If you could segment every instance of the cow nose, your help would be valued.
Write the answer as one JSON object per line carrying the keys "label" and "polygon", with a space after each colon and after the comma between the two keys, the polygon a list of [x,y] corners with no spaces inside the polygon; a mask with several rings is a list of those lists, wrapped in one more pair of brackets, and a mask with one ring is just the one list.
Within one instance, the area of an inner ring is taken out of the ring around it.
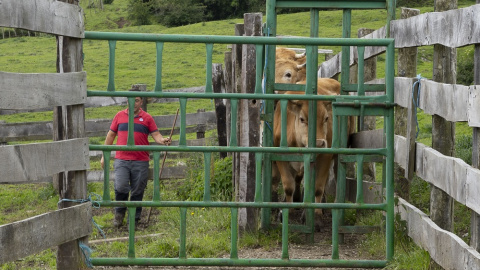
{"label": "cow nose", "polygon": [[325,148],[327,147],[327,143],[325,139],[317,139],[316,142],[316,147],[319,148]]}

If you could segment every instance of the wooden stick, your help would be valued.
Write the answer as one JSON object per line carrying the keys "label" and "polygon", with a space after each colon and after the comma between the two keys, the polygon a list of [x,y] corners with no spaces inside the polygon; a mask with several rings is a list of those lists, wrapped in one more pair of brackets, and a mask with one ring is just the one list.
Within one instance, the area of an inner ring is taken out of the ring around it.
{"label": "wooden stick", "polygon": [[[169,138],[171,139],[173,135],[174,130],[176,123],[177,118],[179,113],[179,109],[178,107],[176,114],[172,128],[170,133],[170,137]],[[167,153],[169,152],[165,151],[163,159],[161,168],[159,172],[159,179],[160,179],[164,166],[167,155]],[[148,224],[150,219],[152,208],[151,206],[149,209],[149,211],[147,217],[146,224]]]}

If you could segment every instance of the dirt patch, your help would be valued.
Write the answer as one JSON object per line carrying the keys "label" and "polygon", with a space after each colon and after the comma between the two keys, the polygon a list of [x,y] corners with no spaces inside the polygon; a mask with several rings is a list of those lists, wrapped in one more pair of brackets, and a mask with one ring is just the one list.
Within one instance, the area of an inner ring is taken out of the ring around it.
{"label": "dirt patch", "polygon": [[118,28],[122,28],[126,25],[129,26],[130,24],[130,22],[123,17],[121,17],[118,21],[114,22],[117,24]]}

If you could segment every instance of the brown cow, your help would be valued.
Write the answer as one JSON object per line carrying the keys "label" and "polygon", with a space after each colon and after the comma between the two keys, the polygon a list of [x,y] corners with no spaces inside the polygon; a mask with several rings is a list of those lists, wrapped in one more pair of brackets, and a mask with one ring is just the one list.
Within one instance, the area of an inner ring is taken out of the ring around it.
{"label": "brown cow", "polygon": [[306,53],[298,54],[293,50],[287,48],[279,47],[276,50],[276,56],[275,73],[276,83],[295,83],[304,80],[306,77]]}
{"label": "brown cow", "polygon": [[[289,100],[287,107],[287,145],[290,147],[307,147],[308,143],[308,100]],[[294,194],[299,195],[294,190],[299,188],[299,184],[303,177],[303,163],[299,162],[280,161],[276,161],[273,167],[273,191],[275,191],[279,181],[278,176],[281,180],[287,202],[293,202],[293,198]],[[332,141],[332,107],[331,102],[325,101],[317,101],[316,147],[326,148],[331,147]],[[315,202],[320,203],[322,199],[329,174],[329,170],[333,160],[333,154],[318,154],[315,163],[316,176],[315,181]],[[340,92],[340,83],[334,79],[324,78],[319,78],[317,84],[317,93],[323,95],[338,95]],[[281,107],[277,104],[274,115],[274,146],[280,146],[281,132]],[[322,209],[316,209],[316,229],[318,230],[321,225],[320,217],[322,213]],[[354,127],[354,126],[352,117],[349,121],[349,135]],[[304,92],[298,92],[290,91],[285,94],[304,94]],[[305,83],[304,81],[298,83]]]}
{"label": "brown cow", "polygon": [[298,63],[298,64],[302,64],[306,62],[306,55],[305,53],[299,54],[297,54],[294,50],[282,47],[277,47],[276,50],[276,60],[277,60],[281,59],[294,61]]}

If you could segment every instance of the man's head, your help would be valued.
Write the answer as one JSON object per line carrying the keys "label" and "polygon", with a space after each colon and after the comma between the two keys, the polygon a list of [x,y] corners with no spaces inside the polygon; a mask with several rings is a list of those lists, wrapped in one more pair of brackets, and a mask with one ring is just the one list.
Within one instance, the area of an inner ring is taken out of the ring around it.
{"label": "man's head", "polygon": [[[143,102],[143,98],[139,97],[135,97],[134,112],[135,115],[139,113],[140,109],[142,108]],[[140,92],[140,90],[136,88],[133,88],[128,91],[131,91]]]}

